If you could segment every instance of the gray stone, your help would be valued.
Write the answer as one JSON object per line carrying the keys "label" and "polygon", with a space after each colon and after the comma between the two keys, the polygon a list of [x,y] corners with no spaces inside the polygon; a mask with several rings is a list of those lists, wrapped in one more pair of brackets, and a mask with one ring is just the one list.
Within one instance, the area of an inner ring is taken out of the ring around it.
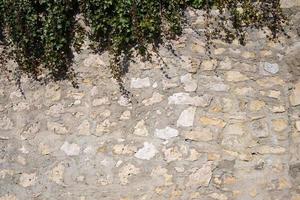
{"label": "gray stone", "polygon": [[265,62],[264,65],[264,70],[272,74],[275,74],[279,72],[279,67],[277,63],[272,64],[272,63]]}

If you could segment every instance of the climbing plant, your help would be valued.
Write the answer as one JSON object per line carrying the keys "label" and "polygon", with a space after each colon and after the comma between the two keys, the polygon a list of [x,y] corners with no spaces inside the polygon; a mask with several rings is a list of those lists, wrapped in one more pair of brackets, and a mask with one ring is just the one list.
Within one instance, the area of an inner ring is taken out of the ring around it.
{"label": "climbing plant", "polygon": [[154,52],[167,40],[174,39],[181,34],[184,26],[187,25],[186,9],[196,10],[203,9],[206,25],[204,34],[192,27],[196,33],[206,38],[208,55],[214,39],[221,39],[229,43],[236,39],[243,45],[246,43],[246,36],[249,29],[269,30],[267,37],[273,40],[277,40],[281,34],[285,35],[284,27],[286,19],[280,7],[280,0],[155,0],[84,0],[0,0],[0,45],[4,50],[0,51],[1,58],[0,67],[5,66],[5,62],[9,59],[15,60],[18,65],[18,71],[20,75],[25,74],[38,81],[45,83],[49,81],[57,81],[67,79],[71,80],[76,87],[75,73],[72,67],[74,51],[80,51],[84,39],[88,38],[91,42],[91,49],[98,54],[108,50],[111,56],[110,68],[114,77],[119,83],[122,92],[127,93],[122,83],[122,76],[125,72],[129,62],[135,52],[147,59],[150,55],[148,49],[150,44]]}

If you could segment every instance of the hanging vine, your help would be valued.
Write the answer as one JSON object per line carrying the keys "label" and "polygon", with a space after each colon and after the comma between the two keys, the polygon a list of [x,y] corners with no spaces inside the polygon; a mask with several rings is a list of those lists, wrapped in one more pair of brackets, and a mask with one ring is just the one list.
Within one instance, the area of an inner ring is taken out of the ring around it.
{"label": "hanging vine", "polygon": [[[221,39],[229,43],[236,39],[244,46],[246,42],[247,30],[252,29],[269,30],[268,38],[277,41],[280,35],[286,35],[284,28],[286,19],[280,7],[280,0],[160,0],[156,1],[150,0],[88,0],[84,1],[74,0],[0,0],[0,47],[5,50],[0,51],[0,66],[4,66],[7,58],[17,61],[19,72],[43,83],[68,79],[76,86],[76,77],[73,67],[73,51],[79,51],[85,37],[91,41],[91,49],[96,53],[100,54],[108,50],[111,56],[110,67],[113,76],[118,82],[122,93],[129,94],[123,85],[122,77],[126,72],[135,51],[145,59],[150,59],[149,45],[155,53],[161,44],[182,34],[183,26],[186,20],[185,11],[189,8],[196,10],[205,9],[206,32],[203,36],[198,30],[194,31],[205,38],[207,42],[206,47],[208,54],[213,44],[213,39]],[[211,13],[218,10],[217,16]],[[168,49],[172,51],[172,47],[167,44]]]}

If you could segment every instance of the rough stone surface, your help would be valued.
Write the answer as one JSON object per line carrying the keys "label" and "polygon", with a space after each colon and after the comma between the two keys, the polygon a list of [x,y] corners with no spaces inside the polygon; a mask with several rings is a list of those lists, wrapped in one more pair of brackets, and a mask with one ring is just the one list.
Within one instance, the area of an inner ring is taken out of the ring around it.
{"label": "rough stone surface", "polygon": [[[13,82],[9,82],[6,75],[0,73],[0,200],[58,200],[62,199],[71,200],[146,200],[150,199],[161,200],[300,200],[300,68],[299,51],[300,37],[296,30],[299,25],[299,8],[294,7],[287,11],[292,29],[287,31],[291,38],[280,38],[281,44],[267,40],[262,31],[251,30],[247,36],[247,46],[240,46],[236,40],[229,44],[216,40],[210,60],[205,54],[205,37],[200,37],[189,27],[183,28],[183,35],[176,40],[170,40],[177,57],[163,46],[157,50],[167,65],[161,73],[162,62],[154,54],[151,62],[141,63],[138,58],[131,65],[128,72],[124,77],[124,85],[130,92],[130,99],[120,94],[118,85],[108,70],[109,58],[107,52],[100,56],[83,49],[81,54],[76,54],[74,70],[78,76],[79,89],[71,87],[67,81],[42,85],[21,78],[25,99]],[[203,29],[206,23],[202,15],[192,10],[188,10],[189,22],[196,28]],[[282,0],[284,7],[296,6],[299,0]],[[169,78],[164,77],[165,72]]]}
{"label": "rough stone surface", "polygon": [[70,143],[66,141],[61,147],[60,149],[65,152],[66,155],[70,156],[74,156],[79,155],[80,151],[80,147],[79,145],[74,143]]}
{"label": "rough stone surface", "polygon": [[174,137],[177,137],[179,134],[178,130],[175,129],[170,127],[167,127],[163,129],[156,129],[155,132],[155,136],[161,139],[167,140]]}
{"label": "rough stone surface", "polygon": [[298,82],[295,86],[295,87],[290,96],[290,101],[293,106],[296,106],[300,105],[300,82]]}
{"label": "rough stone surface", "polygon": [[274,64],[266,62],[264,64],[264,70],[272,74],[275,74],[279,72],[279,68],[278,64],[274,63],[276,64]]}
{"label": "rough stone surface", "polygon": [[194,122],[194,120],[196,109],[195,107],[191,107],[183,111],[180,115],[178,120],[177,121],[177,126],[188,127],[193,126]]}
{"label": "rough stone surface", "polygon": [[141,159],[145,160],[149,160],[153,158],[157,152],[157,151],[156,147],[152,144],[147,142],[145,142],[143,147],[137,151],[137,154],[136,152],[135,157]]}

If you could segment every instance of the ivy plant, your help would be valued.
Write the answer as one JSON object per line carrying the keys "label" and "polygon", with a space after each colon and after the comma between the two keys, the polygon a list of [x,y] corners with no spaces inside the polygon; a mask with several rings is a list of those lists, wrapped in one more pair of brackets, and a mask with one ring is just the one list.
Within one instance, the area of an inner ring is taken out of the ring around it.
{"label": "ivy plant", "polygon": [[[152,46],[152,51],[157,51],[160,45],[171,39],[175,39],[182,34],[182,30],[187,22],[186,9],[196,10],[203,9],[206,23],[204,35],[194,28],[195,32],[206,38],[208,55],[214,39],[221,39],[229,43],[236,39],[244,46],[246,42],[246,34],[249,29],[269,29],[268,39],[277,40],[280,35],[285,35],[284,25],[286,24],[286,19],[280,7],[280,0],[156,0],[87,0],[83,1],[77,0],[0,0],[0,45],[4,50],[0,52],[0,65],[2,69],[8,59],[14,59],[18,64],[20,75],[29,75],[32,79],[46,83],[50,81],[71,80],[76,87],[76,80],[75,73],[72,67],[73,63],[73,51],[79,51],[84,39],[88,38],[91,42],[91,49],[96,53],[100,54],[108,50],[111,56],[110,68],[114,77],[119,83],[121,91],[128,94],[122,83],[122,77],[135,51],[146,59],[150,57],[148,46]],[[217,15],[213,14],[212,10],[218,11]]]}

